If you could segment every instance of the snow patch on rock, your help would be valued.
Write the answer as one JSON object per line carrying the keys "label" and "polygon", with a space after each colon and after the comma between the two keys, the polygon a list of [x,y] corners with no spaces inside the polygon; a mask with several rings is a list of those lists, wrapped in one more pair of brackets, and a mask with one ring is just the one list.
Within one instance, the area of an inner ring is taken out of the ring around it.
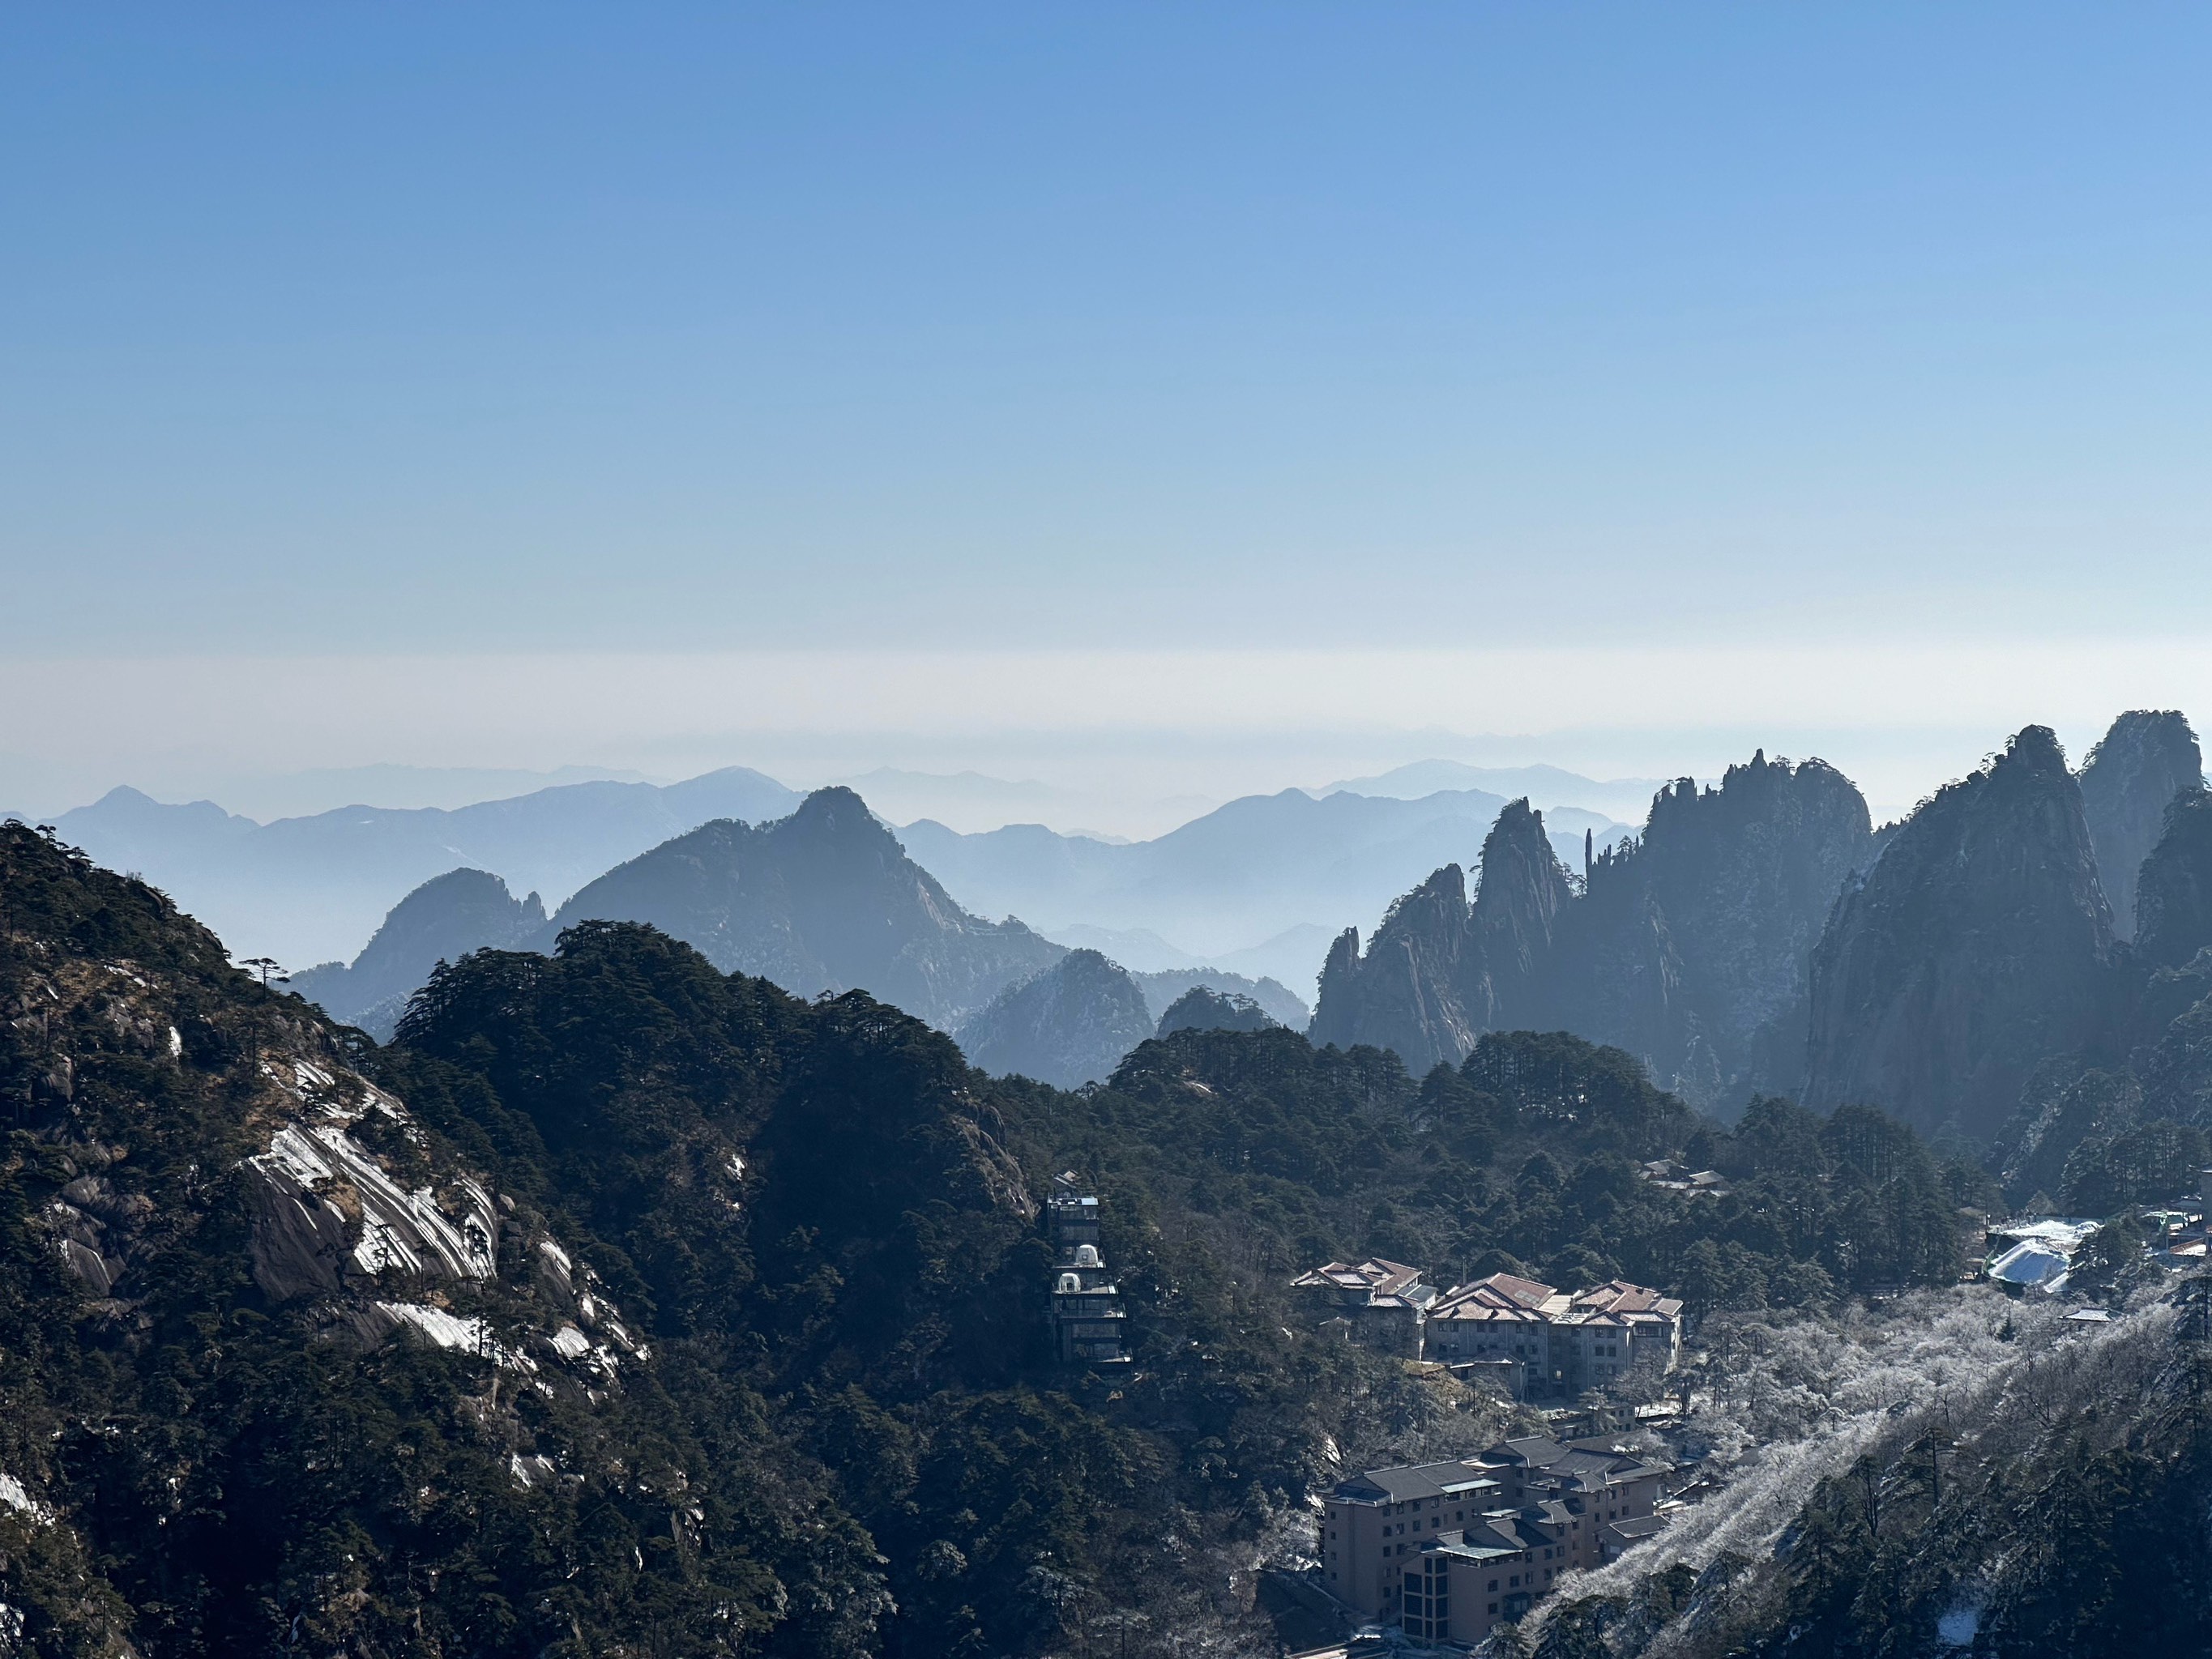
{"label": "snow patch on rock", "polygon": [[0,1474],[0,1504],[17,1512],[35,1524],[45,1524],[52,1519],[52,1510],[32,1496],[20,1479],[11,1474]]}

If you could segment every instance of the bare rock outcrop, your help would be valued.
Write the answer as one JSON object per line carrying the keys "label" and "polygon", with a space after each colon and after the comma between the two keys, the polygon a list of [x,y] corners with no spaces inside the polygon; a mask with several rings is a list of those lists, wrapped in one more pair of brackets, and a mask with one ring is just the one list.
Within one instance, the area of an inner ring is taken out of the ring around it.
{"label": "bare rock outcrop", "polygon": [[2212,943],[2212,793],[2200,787],[2184,790],[2166,807],[2161,836],[2142,866],[2136,903],[2138,928],[2136,942],[2138,954],[2154,966],[2179,969]]}
{"label": "bare rock outcrop", "polygon": [[2185,716],[2179,711],[2136,710],[2120,714],[2087,758],[2078,775],[2084,810],[2116,935],[2123,939],[2135,937],[2138,930],[2137,891],[2142,865],[2160,836],[2167,807],[2182,791],[2203,787],[2203,760],[2197,740]]}
{"label": "bare rock outcrop", "polygon": [[1844,878],[1869,858],[1872,838],[1866,805],[1855,786],[1824,762],[1769,760],[1761,752],[1704,791],[1689,779],[1660,792],[1641,840],[1590,860],[1581,891],[1553,854],[1540,816],[1524,800],[1506,806],[1486,841],[1476,898],[1467,905],[1453,866],[1396,904],[1362,959],[1356,933],[1340,939],[1324,971],[1315,1040],[1391,1047],[1415,1071],[1462,1058],[1486,1030],[1558,1028],[1637,1054],[1663,1085],[1702,1104],[1717,1105],[1796,1084],[1803,1053],[1812,951]]}
{"label": "bare rock outcrop", "polygon": [[1937,793],[1904,824],[1873,868],[1847,888],[1812,959],[1806,1103],[1826,1109],[1852,1102],[1879,1105],[1925,1131],[1956,1131],[1979,1141],[1997,1130],[2018,1105],[2025,1081],[2041,1059],[2081,1048],[2100,1032],[2113,956],[2113,933],[2079,787],[2051,730],[2029,726],[1988,767]]}
{"label": "bare rock outcrop", "polygon": [[1466,980],[1480,968],[1470,960],[1474,951],[1473,921],[1461,866],[1451,863],[1392,904],[1363,956],[1358,929],[1348,929],[1333,945],[1322,973],[1316,1011],[1309,1034],[1314,1043],[1348,1048],[1364,1043],[1392,1050],[1418,1075],[1438,1063],[1458,1063],[1485,1028],[1472,1020],[1465,1001]]}

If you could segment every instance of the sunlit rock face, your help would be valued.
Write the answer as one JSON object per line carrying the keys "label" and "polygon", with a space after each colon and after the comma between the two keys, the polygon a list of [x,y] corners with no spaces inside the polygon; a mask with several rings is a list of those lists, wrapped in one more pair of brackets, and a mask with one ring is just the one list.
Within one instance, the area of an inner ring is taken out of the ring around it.
{"label": "sunlit rock face", "polygon": [[2180,711],[2136,711],[2122,714],[2087,758],[2079,775],[2085,814],[2117,937],[2132,939],[2138,932],[2137,893],[2142,865],[2160,836],[2166,809],[2181,792],[2202,787],[2203,758],[2195,733]]}
{"label": "sunlit rock face", "polygon": [[2095,1036],[2103,1018],[2115,942],[2080,789],[2051,730],[2029,726],[1987,768],[1939,792],[1901,827],[1870,871],[1848,886],[1813,957],[1806,1103],[1827,1108],[1854,1102],[1881,1106],[1924,1130],[1953,1130],[1982,1141],[2010,1115],[2029,1073],[2042,1058],[2078,1048]]}

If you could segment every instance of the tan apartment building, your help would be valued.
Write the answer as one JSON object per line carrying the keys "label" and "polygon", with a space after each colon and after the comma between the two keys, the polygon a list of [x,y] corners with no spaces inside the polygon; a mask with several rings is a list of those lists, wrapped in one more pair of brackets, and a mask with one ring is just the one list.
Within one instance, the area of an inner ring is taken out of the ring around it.
{"label": "tan apartment building", "polygon": [[1589,1389],[1607,1387],[1639,1366],[1669,1370],[1680,1356],[1682,1303],[1620,1279],[1571,1294],[1533,1280],[1499,1273],[1438,1297],[1425,1311],[1422,1352],[1425,1358],[1447,1363],[1510,1362],[1516,1369],[1517,1395],[1572,1397]]}
{"label": "tan apartment building", "polygon": [[1533,1436],[1500,1443],[1475,1459],[1370,1470],[1340,1483],[1325,1501],[1319,1540],[1322,1582],[1332,1593],[1366,1617],[1399,1625],[1416,1638],[1473,1644],[1500,1623],[1517,1620],[1565,1573],[1608,1561],[1653,1528],[1662,1469],[1601,1441],[1562,1443]]}
{"label": "tan apartment building", "polygon": [[1419,1268],[1372,1257],[1357,1264],[1334,1261],[1291,1280],[1291,1287],[1303,1294],[1317,1325],[1338,1328],[1346,1338],[1382,1352],[1415,1358],[1422,1357],[1422,1325],[1426,1310],[1437,1299],[1437,1289],[1423,1282]]}

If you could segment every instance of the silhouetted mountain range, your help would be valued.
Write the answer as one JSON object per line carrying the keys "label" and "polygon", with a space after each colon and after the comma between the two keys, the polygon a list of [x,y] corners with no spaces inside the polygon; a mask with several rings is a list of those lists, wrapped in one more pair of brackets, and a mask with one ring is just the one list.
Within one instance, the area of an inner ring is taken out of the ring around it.
{"label": "silhouetted mountain range", "polygon": [[1660,793],[1638,842],[1590,858],[1586,883],[1578,884],[1557,857],[1540,815],[1522,800],[1508,805],[1484,842],[1477,891],[1470,904],[1458,866],[1448,865],[1396,903],[1362,957],[1357,930],[1347,930],[1328,957],[1313,1029],[1316,1041],[1390,1046],[1416,1070],[1462,1059],[1485,1030],[1565,1028],[1644,1055],[1656,1076],[1690,1097],[1711,1102],[1794,1083],[1802,1038],[1808,957],[1842,878],[1869,851],[1869,815],[1854,786],[1821,762],[1769,762],[1760,755],[1703,792],[1689,781]]}
{"label": "silhouetted mountain range", "polygon": [[[1363,953],[1355,931],[1332,949],[1311,1031],[1316,1042],[1390,1047],[1415,1070],[1455,1060],[1492,1030],[1556,1027],[1627,1049],[1688,1098],[1732,1109],[1759,1092],[1796,1093],[1816,1109],[1874,1104],[1923,1129],[1984,1146],[2017,1182],[2092,1195],[2166,1182],[2203,1148],[2187,1136],[2212,1129],[2212,812],[2196,738],[2180,714],[2136,711],[2122,716],[2075,775],[2047,727],[2026,727],[1993,762],[1876,834],[1855,787],[1825,763],[1753,760],[1703,791],[1686,782],[1660,792],[1641,837],[1592,860],[1582,884],[1555,858],[1540,816],[1522,801],[1507,806],[1486,839],[1473,902],[1457,865],[1448,865],[1399,899]],[[2118,926],[2107,894],[2129,895],[2129,927]]]}
{"label": "silhouetted mountain range", "polygon": [[1028,979],[1066,953],[1018,921],[987,922],[960,908],[850,790],[835,787],[810,794],[791,815],[759,826],[721,819],[664,843],[591,881],[564,903],[533,943],[549,952],[562,929],[581,921],[640,921],[692,945],[720,969],[757,975],[801,997],[859,988],[944,1030],[951,1030],[1009,986]]}
{"label": "silhouetted mountain range", "polygon": [[461,866],[495,872],[513,888],[562,896],[623,860],[714,818],[762,821],[789,814],[801,796],[760,773],[735,767],[669,786],[593,781],[452,810],[354,807],[260,824],[204,801],[171,806],[124,787],[55,820],[60,834],[106,866],[140,873],[238,945],[300,964],[352,956],[399,898],[432,878]]}

